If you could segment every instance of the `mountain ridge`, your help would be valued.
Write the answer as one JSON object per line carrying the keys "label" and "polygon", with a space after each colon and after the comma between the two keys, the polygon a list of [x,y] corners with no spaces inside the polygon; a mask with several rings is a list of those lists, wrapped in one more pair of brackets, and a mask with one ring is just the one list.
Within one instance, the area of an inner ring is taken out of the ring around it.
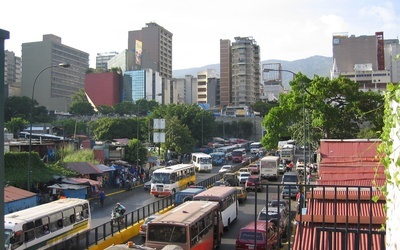
{"label": "mountain ridge", "polygon": [[[328,57],[316,55],[310,57],[296,60],[292,61],[288,61],[276,59],[270,59],[261,61],[261,65],[271,63],[281,63],[282,69],[291,71],[295,73],[300,72],[310,78],[312,78],[316,75],[324,77],[329,77],[332,66],[332,57]],[[187,75],[191,75],[196,77],[198,72],[203,71],[209,69],[215,69],[220,76],[220,64],[211,64],[200,67],[189,68],[185,69],[173,70],[173,78],[183,78]],[[282,74],[282,80],[285,87],[288,87],[288,82],[293,79],[293,75],[289,73],[290,74]]]}

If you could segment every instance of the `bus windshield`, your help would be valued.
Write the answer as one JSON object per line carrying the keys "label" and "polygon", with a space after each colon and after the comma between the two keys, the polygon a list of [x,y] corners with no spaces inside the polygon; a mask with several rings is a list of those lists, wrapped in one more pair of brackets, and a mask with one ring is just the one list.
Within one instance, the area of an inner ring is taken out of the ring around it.
{"label": "bus windshield", "polygon": [[211,158],[200,158],[199,160],[201,164],[211,164]]}
{"label": "bus windshield", "polygon": [[170,184],[171,180],[170,179],[170,174],[168,173],[154,173],[152,177],[152,183],[159,183],[166,184]]}
{"label": "bus windshield", "polygon": [[153,224],[149,229],[148,235],[148,239],[149,241],[153,241],[171,243],[186,243],[186,228],[183,226],[172,225],[164,224]]}

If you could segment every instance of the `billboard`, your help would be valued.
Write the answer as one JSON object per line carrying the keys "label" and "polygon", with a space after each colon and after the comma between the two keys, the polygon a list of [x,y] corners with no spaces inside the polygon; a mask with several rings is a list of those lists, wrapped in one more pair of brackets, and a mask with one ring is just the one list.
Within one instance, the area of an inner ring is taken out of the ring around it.
{"label": "billboard", "polygon": [[141,59],[142,55],[142,42],[138,40],[136,40],[135,43],[135,59],[136,65],[141,65],[142,63]]}

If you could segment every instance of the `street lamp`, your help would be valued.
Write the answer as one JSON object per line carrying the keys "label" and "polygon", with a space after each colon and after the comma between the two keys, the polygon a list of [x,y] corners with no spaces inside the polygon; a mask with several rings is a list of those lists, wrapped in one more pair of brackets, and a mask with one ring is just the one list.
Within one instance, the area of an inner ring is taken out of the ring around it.
{"label": "street lamp", "polygon": [[[304,139],[303,145],[304,145],[303,149],[304,163],[304,173],[303,171],[304,179],[304,184],[306,184],[307,173],[306,168],[306,123],[305,104],[305,94],[306,92],[309,93],[305,88],[303,84],[303,108],[302,106],[303,112],[303,135]],[[272,71],[287,72],[293,74],[293,79],[298,75],[292,71],[288,70],[280,69],[270,69],[266,68],[262,70],[264,71],[262,72],[267,72],[267,73]]]}
{"label": "street lamp", "polygon": [[33,83],[32,89],[31,102],[30,116],[29,120],[30,120],[29,140],[29,147],[28,166],[28,178],[27,182],[28,186],[28,191],[30,191],[30,187],[31,169],[31,162],[32,142],[32,133],[33,119],[34,103],[33,105],[34,99],[34,94],[36,83],[40,75],[46,70],[51,68],[58,67],[66,68],[70,67],[70,64],[68,63],[60,63],[57,65],[52,65],[44,68],[37,74],[35,79]]}
{"label": "street lamp", "polygon": [[[137,125],[137,139],[138,141],[136,149],[136,167],[140,166],[139,165],[139,134],[139,124],[140,102],[138,102],[139,100],[136,101],[137,107],[137,113],[136,117]],[[152,95],[147,95],[143,98],[147,100],[147,97],[154,96]],[[162,93],[159,93],[155,95],[158,96],[162,96]]]}

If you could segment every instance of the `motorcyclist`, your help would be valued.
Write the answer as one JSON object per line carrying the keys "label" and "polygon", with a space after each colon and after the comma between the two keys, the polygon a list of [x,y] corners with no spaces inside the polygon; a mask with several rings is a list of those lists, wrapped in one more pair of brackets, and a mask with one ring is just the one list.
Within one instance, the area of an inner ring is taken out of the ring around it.
{"label": "motorcyclist", "polygon": [[117,203],[114,209],[115,212],[119,214],[119,216],[123,216],[126,210],[126,209],[122,204],[118,203]]}

